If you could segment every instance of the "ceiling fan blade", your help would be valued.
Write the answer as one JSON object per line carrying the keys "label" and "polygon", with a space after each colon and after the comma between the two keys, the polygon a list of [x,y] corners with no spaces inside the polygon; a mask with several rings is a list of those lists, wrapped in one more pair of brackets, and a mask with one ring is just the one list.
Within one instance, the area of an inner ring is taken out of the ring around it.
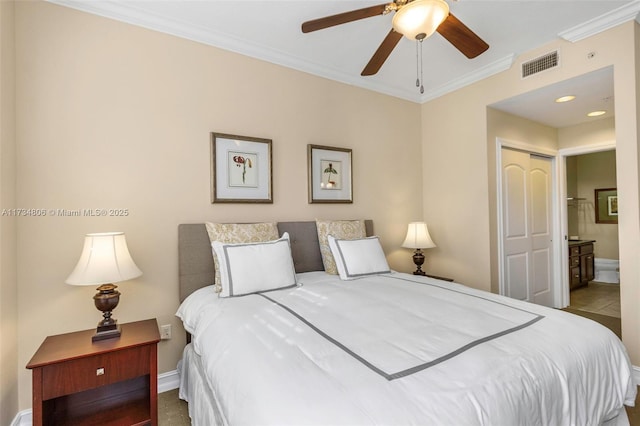
{"label": "ceiling fan blade", "polygon": [[392,29],[385,38],[361,73],[361,76],[368,76],[376,74],[382,66],[395,47],[403,36],[402,34],[397,32]]}
{"label": "ceiling fan blade", "polygon": [[439,33],[468,58],[471,59],[476,57],[488,49],[489,45],[485,42],[452,14],[449,14],[448,18],[437,28],[437,32]]}
{"label": "ceiling fan blade", "polygon": [[346,23],[379,15],[382,15],[385,10],[387,3],[379,5],[368,7],[334,15],[305,22],[302,25],[302,32],[306,33]]}

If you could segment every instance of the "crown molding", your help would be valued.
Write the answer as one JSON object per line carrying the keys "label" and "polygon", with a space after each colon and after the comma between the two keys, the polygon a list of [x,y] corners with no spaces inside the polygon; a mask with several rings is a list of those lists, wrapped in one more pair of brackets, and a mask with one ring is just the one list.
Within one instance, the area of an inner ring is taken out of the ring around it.
{"label": "crown molding", "polygon": [[426,91],[420,100],[420,103],[424,103],[469,85],[501,72],[509,69],[513,64],[515,58],[515,54],[511,54],[464,75],[460,77],[456,78],[445,84],[430,90]]}
{"label": "crown molding", "polygon": [[640,9],[640,0],[636,0],[628,4],[586,22],[573,27],[559,33],[559,37],[571,42],[576,42],[614,27],[628,21],[637,19]]}
{"label": "crown molding", "polygon": [[[511,54],[435,88],[427,90],[424,94],[420,94],[411,87],[403,88],[394,87],[346,73],[330,67],[300,59],[281,51],[254,42],[250,42],[207,28],[201,27],[173,18],[150,13],[124,0],[100,1],[72,0],[46,0],[51,3],[85,12],[186,39],[240,54],[335,81],[421,104],[461,88],[508,69],[512,66],[516,54]],[[560,33],[559,36],[571,42],[593,35],[636,17],[640,11],[640,0],[631,3],[599,17]]]}
{"label": "crown molding", "polygon": [[370,90],[416,103],[422,103],[482,79],[488,76],[506,69],[502,60],[495,62],[455,80],[434,90],[429,90],[421,95],[410,86],[406,89],[394,87],[370,80],[364,80],[360,76],[356,76],[319,64],[305,61],[285,53],[254,42],[250,43],[210,29],[199,27],[174,19],[150,13],[124,1],[47,0],[48,2],[85,12],[201,43],[297,70],[350,85]]}
{"label": "crown molding", "polygon": [[368,80],[322,65],[303,60],[275,49],[253,42],[249,43],[241,39],[217,32],[211,29],[196,26],[171,18],[150,13],[124,1],[94,1],[72,0],[46,0],[51,3],[156,31],[186,39],[222,49],[325,78],[407,100],[416,103],[420,103],[420,95],[413,90],[396,88]]}

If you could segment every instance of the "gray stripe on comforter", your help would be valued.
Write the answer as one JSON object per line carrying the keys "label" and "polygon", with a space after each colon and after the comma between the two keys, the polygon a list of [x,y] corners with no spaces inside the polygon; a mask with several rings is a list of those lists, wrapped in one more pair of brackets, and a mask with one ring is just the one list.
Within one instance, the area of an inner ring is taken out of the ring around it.
{"label": "gray stripe on comforter", "polygon": [[[283,303],[275,300],[268,296],[262,293],[255,293],[260,296],[285,310],[305,324],[311,329],[355,359],[379,375],[390,381],[408,376],[419,372],[439,364],[481,344],[525,328],[541,320],[544,316],[513,307],[488,299],[475,295],[471,295],[437,285],[434,286],[466,295],[470,297],[476,297],[482,299],[508,307],[512,309],[529,313],[535,317],[531,320],[516,326],[473,341],[457,349],[428,362],[423,363],[410,368],[393,373],[386,372],[372,364],[372,363],[320,329],[300,314]],[[433,284],[404,279],[400,279],[404,281],[414,282],[427,285],[433,285]]]}

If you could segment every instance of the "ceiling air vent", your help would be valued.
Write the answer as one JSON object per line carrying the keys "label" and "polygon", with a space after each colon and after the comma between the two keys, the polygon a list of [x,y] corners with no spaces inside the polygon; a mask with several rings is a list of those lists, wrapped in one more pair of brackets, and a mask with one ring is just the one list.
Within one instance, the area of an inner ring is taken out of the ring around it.
{"label": "ceiling air vent", "polygon": [[558,66],[559,64],[559,58],[558,51],[554,51],[529,61],[522,64],[522,79],[538,73]]}

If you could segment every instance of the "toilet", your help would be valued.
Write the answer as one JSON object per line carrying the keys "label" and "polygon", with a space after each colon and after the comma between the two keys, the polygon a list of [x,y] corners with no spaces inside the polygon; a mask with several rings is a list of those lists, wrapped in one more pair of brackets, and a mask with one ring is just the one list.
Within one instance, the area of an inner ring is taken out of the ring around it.
{"label": "toilet", "polygon": [[620,283],[619,274],[619,260],[613,259],[609,259],[595,258],[594,261],[595,276],[594,281],[606,283],[618,284]]}

